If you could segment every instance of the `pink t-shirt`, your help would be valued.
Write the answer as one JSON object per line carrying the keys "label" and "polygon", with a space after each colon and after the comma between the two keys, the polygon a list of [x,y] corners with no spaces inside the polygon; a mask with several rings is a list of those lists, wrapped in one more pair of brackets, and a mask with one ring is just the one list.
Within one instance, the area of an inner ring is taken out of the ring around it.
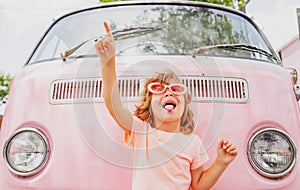
{"label": "pink t-shirt", "polygon": [[208,159],[208,155],[207,155],[200,139],[197,135],[193,134],[189,135],[185,135],[181,133],[172,133],[154,129],[146,122],[144,122],[134,116],[132,129],[130,133],[125,133],[125,143],[131,147],[133,152],[133,161],[134,168],[132,189],[135,190],[188,190],[191,182],[191,175],[190,171],[196,169],[204,164]]}

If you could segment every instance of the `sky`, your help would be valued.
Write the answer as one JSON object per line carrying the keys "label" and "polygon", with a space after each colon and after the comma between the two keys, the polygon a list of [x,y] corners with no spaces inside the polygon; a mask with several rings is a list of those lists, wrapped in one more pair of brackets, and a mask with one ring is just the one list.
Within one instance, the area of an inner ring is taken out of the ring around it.
{"label": "sky", "polygon": [[[14,0],[0,0],[0,74],[6,74],[15,75],[21,70],[36,44],[50,24],[53,18],[55,18],[71,10],[75,10],[79,8],[97,4],[99,0]],[[254,19],[254,20],[263,31],[273,47],[277,51],[284,45],[299,34],[296,10],[296,8],[300,8],[300,0],[251,0],[247,6],[246,11],[247,14]]]}

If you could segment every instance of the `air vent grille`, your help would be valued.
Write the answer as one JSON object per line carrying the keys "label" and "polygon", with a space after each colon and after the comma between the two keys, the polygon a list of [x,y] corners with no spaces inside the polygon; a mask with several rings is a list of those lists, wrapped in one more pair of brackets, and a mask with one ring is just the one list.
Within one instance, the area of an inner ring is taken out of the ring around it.
{"label": "air vent grille", "polygon": [[[192,97],[192,101],[207,102],[228,102],[243,103],[248,101],[249,97],[248,85],[247,81],[241,78],[218,77],[192,76],[188,77],[181,77],[183,83],[187,86]],[[82,78],[78,79],[61,79],[53,81],[50,88],[49,102],[52,104],[81,103],[96,102],[103,102],[103,95],[102,82],[101,78]],[[139,96],[143,87],[144,77],[118,77],[118,83],[122,100],[123,101],[139,101],[140,97]]]}
{"label": "air vent grille", "polygon": [[183,83],[187,86],[192,97],[193,101],[209,101],[232,102],[236,102],[238,103],[247,102],[249,98],[248,86],[247,82],[243,79],[239,78],[233,78],[211,77],[188,77],[183,79]]}

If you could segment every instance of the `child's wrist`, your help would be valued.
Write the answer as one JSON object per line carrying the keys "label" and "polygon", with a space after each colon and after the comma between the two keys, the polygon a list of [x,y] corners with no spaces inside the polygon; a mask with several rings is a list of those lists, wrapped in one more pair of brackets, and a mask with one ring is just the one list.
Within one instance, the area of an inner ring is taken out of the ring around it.
{"label": "child's wrist", "polygon": [[226,168],[230,163],[225,162],[225,161],[218,157],[218,159],[217,157],[215,162],[218,166]]}
{"label": "child's wrist", "polygon": [[114,60],[112,57],[111,59],[105,60],[100,60],[101,64],[104,66],[108,64],[112,64],[110,63],[114,61]]}

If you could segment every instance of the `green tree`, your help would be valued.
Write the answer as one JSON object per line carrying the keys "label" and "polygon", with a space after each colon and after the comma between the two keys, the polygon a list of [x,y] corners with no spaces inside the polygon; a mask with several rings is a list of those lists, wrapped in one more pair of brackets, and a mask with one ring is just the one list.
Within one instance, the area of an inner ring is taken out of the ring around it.
{"label": "green tree", "polygon": [[[217,4],[230,7],[241,10],[245,7],[245,1],[243,0],[188,0],[191,1],[205,2],[210,3]],[[103,3],[108,2],[125,1],[127,0],[98,0]]]}
{"label": "green tree", "polygon": [[[144,48],[144,52],[155,52],[155,44],[162,42],[164,50],[165,50],[169,53],[186,54],[190,54],[190,51],[201,46],[206,46],[220,44],[231,44],[246,43],[247,41],[243,31],[234,31],[231,21],[226,14],[217,14],[208,9],[204,9],[200,12],[197,8],[187,7],[183,7],[179,10],[166,10],[162,7],[158,7],[158,8],[147,10],[137,17],[135,22],[138,26],[142,26],[145,23],[155,23],[159,26],[161,26],[160,32],[147,34],[139,37],[140,44],[147,44]],[[159,15],[156,19],[147,15]],[[232,53],[229,50],[228,55]],[[224,50],[222,50],[222,54],[224,54]],[[217,49],[213,51],[218,51]]]}
{"label": "green tree", "polygon": [[10,86],[12,79],[13,78],[9,75],[0,75],[0,105],[2,102],[7,96],[9,92]]}
{"label": "green tree", "polygon": [[[137,26],[144,26],[145,24],[159,27],[159,31],[141,35],[131,36],[137,38],[138,45],[136,51],[142,53],[155,53],[159,47],[158,52],[173,54],[190,54],[193,49],[203,46],[207,46],[219,44],[234,44],[247,43],[247,38],[243,30],[236,30],[233,25],[231,18],[224,12],[220,11],[215,12],[214,9],[210,9],[186,6],[184,6],[179,9],[167,9],[159,6],[154,8],[145,10],[130,23],[132,24],[125,27],[134,28]],[[236,52],[232,51],[228,51],[217,49],[210,52],[214,52],[217,55],[226,55],[230,56]],[[116,41],[120,41],[121,46],[118,48],[125,52],[127,46],[126,42],[116,38]],[[114,28],[119,28],[116,23],[113,23]]]}
{"label": "green tree", "polygon": [[243,0],[189,0],[192,1],[205,2],[210,3],[217,4],[230,7],[241,10],[245,5],[245,1]]}

